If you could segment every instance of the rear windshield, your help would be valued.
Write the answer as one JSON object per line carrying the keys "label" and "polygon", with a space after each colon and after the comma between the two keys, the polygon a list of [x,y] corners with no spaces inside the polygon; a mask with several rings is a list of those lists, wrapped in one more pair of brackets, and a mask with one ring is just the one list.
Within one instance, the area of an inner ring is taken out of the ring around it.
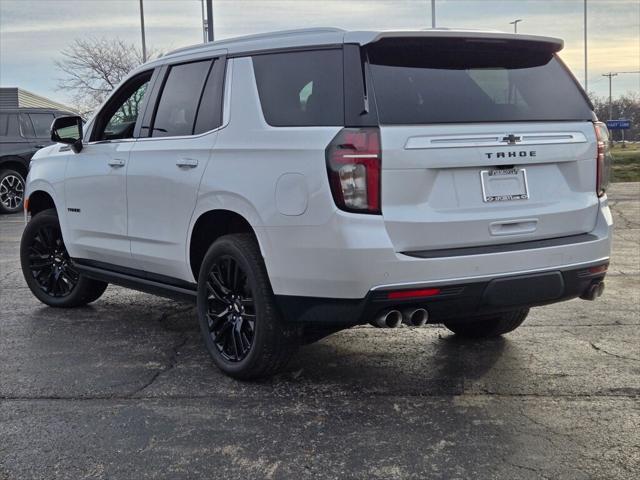
{"label": "rear windshield", "polygon": [[435,123],[588,120],[592,119],[591,108],[570,74],[553,53],[524,42],[500,43],[459,39],[386,39],[373,44],[367,48],[380,124],[424,124]]}

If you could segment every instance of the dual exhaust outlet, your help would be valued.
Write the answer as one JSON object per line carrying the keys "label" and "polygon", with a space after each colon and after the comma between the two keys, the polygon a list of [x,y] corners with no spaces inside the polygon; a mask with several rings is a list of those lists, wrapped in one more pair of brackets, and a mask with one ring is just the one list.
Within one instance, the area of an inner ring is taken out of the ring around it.
{"label": "dual exhaust outlet", "polygon": [[381,328],[397,328],[400,324],[405,323],[406,325],[418,327],[424,326],[427,323],[429,315],[427,310],[423,308],[409,308],[401,310],[391,308],[384,310],[377,314],[375,318],[370,323],[374,326]]}

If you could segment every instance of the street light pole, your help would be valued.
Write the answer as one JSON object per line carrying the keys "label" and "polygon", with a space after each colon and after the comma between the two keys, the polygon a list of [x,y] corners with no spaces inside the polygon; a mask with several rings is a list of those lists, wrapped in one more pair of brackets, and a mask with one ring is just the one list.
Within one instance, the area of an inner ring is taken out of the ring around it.
{"label": "street light pole", "polygon": [[431,0],[431,12],[432,28],[436,28],[436,11],[435,0]]}
{"label": "street light pole", "polygon": [[140,12],[141,29],[142,47],[142,53],[143,63],[145,63],[147,59],[146,46],[145,32],[144,19],[143,0],[139,0]]}
{"label": "street light pole", "polygon": [[207,33],[209,43],[214,41],[213,18],[213,9],[212,0],[206,0],[207,4]]}
{"label": "street light pole", "polygon": [[609,120],[612,120],[612,78],[618,75],[618,73],[614,73],[610,72],[607,74],[603,74],[602,76],[608,77],[609,81]]}
{"label": "street light pole", "polygon": [[515,25],[514,26],[514,33],[518,33],[517,26],[518,23],[523,21],[522,19],[518,19],[508,23]]}
{"label": "street light pole", "polygon": [[587,0],[584,0],[584,89],[588,94],[588,67],[587,46]]}
{"label": "street light pole", "polygon": [[201,4],[201,14],[202,22],[201,24],[203,32],[203,43],[207,43],[207,28],[205,15],[205,11],[204,0],[200,0]]}

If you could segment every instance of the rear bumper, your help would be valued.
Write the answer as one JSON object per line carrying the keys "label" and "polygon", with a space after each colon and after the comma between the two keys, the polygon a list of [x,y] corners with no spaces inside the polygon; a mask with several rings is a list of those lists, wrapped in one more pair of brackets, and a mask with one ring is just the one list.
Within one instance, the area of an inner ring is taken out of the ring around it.
{"label": "rear bumper", "polygon": [[[382,217],[374,215],[361,215],[337,212],[326,225],[299,225],[288,227],[262,227],[259,232],[261,246],[274,294],[285,297],[318,297],[318,303],[324,299],[349,300],[349,304],[360,304],[372,291],[438,285],[465,285],[504,277],[554,271],[565,271],[608,261],[611,249],[611,216],[606,197],[600,200],[595,228],[586,235],[580,235],[577,241],[565,242],[542,241],[522,248],[512,249],[507,244],[489,251],[439,252],[435,257],[423,252],[419,255],[403,254],[395,251],[387,233]],[[515,237],[513,243],[520,241]]]}
{"label": "rear bumper", "polygon": [[587,294],[592,286],[600,284],[604,279],[606,272],[595,267],[609,264],[605,262],[600,261],[575,268],[570,268],[457,283],[448,283],[431,286],[439,293],[423,298],[406,298],[400,300],[388,297],[390,292],[399,292],[396,287],[386,287],[370,291],[363,299],[343,299],[276,295],[277,301],[286,321],[330,325],[348,326],[367,323],[373,319],[378,312],[386,309],[425,308],[429,313],[429,323],[438,323],[449,320],[464,320],[466,316],[489,314],[549,304],[567,300]]}

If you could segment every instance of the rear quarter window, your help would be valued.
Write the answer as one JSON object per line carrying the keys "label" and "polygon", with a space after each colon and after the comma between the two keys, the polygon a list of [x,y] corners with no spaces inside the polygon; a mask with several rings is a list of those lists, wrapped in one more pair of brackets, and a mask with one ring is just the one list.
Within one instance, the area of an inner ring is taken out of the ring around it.
{"label": "rear quarter window", "polygon": [[266,122],[273,126],[339,126],[344,124],[343,66],[342,49],[322,50],[280,53],[258,55],[253,57],[253,64],[262,109]]}
{"label": "rear quarter window", "polygon": [[380,124],[423,124],[440,123],[585,120],[592,120],[591,107],[565,67],[553,53],[533,44],[525,45],[521,42],[470,42],[463,39],[450,40],[434,39],[392,39],[378,42],[367,48]]}
{"label": "rear quarter window", "polygon": [[35,132],[35,136],[41,138],[50,138],[50,133],[51,125],[55,117],[52,113],[30,113],[29,116],[33,125]]}

